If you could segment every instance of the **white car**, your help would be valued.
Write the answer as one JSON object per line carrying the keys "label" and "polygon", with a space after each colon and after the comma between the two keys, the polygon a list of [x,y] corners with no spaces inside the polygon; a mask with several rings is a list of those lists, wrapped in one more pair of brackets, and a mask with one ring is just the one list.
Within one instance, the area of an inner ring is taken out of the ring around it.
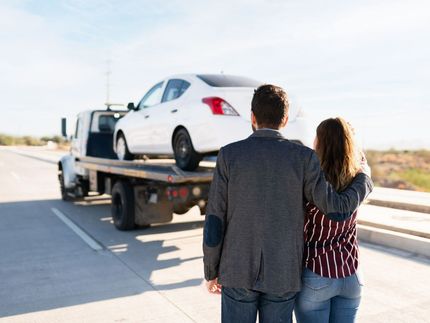
{"label": "white car", "polygon": [[[132,103],[128,104],[129,113],[117,122],[113,138],[114,148],[119,160],[131,160],[137,155],[145,155],[149,157],[174,156],[177,164],[182,170],[195,170],[204,156],[216,154],[222,146],[245,138],[252,134],[250,118],[252,97],[255,89],[264,83],[244,77],[220,74],[185,74],[170,77],[154,85],[143,97],[137,106]],[[290,114],[288,126],[282,130],[286,138],[311,147],[313,134],[310,135],[308,123],[298,108],[290,105]]]}

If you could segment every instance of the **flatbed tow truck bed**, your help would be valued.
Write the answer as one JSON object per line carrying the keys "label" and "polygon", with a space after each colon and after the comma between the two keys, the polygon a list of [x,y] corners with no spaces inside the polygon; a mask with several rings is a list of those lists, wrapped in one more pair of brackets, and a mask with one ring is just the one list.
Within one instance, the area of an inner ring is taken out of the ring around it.
{"label": "flatbed tow truck bed", "polygon": [[76,165],[90,170],[102,172],[107,174],[111,174],[148,180],[164,182],[172,184],[193,183],[210,183],[212,180],[215,162],[209,161],[202,161],[199,167],[194,171],[184,171],[175,165],[175,161],[171,159],[122,161],[103,158],[89,157],[76,158]]}
{"label": "flatbed tow truck bed", "polygon": [[105,158],[91,157],[76,157],[75,162],[76,167],[85,169],[88,173],[87,192],[96,192],[111,195],[111,212],[115,226],[121,230],[131,230],[137,225],[142,227],[157,223],[166,223],[172,220],[173,213],[180,214],[186,213],[193,206],[198,206],[202,214],[205,214],[209,191],[215,165],[215,161],[202,161],[196,171],[184,171],[177,167],[174,160],[163,160],[159,159],[145,160],[123,161]]}

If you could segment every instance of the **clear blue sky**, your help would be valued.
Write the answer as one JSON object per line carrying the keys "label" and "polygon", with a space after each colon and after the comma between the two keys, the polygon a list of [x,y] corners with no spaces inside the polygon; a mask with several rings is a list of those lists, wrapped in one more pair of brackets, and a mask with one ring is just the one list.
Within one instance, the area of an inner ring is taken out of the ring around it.
{"label": "clear blue sky", "polygon": [[350,120],[361,134],[363,145],[367,148],[430,148],[430,132],[427,125],[430,118],[430,3],[426,1],[340,1],[307,1],[277,0],[159,1],[67,0],[49,1],[3,0],[0,4],[0,83],[1,103],[0,133],[40,135],[58,134],[61,116],[74,117],[80,110],[103,107],[105,101],[106,61],[112,59],[111,100],[122,103],[138,100],[151,84],[171,74],[193,72],[207,72],[245,75],[270,83],[278,84],[297,97],[308,116],[316,122],[330,116],[342,116]]}

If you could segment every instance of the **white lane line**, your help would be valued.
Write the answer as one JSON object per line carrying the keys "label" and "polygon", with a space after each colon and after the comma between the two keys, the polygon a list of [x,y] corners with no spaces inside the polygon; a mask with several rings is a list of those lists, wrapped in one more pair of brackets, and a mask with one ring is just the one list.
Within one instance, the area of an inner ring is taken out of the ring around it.
{"label": "white lane line", "polygon": [[55,208],[51,208],[52,212],[61,220],[73,231],[86,243],[94,250],[98,251],[103,250],[103,247],[86,233],[81,229],[74,223],[65,215],[62,212]]}
{"label": "white lane line", "polygon": [[20,181],[21,178],[20,177],[18,174],[12,171],[10,171],[10,173],[16,180]]}

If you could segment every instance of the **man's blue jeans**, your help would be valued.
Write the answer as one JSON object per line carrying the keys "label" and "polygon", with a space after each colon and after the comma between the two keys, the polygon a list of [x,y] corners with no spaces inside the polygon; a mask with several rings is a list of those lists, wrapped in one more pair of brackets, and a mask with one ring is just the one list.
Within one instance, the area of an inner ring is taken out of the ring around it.
{"label": "man's blue jeans", "polygon": [[349,277],[337,279],[322,277],[314,273],[310,269],[305,269],[302,276],[302,289],[297,297],[294,311],[298,323],[350,323],[355,322],[356,316],[361,298],[361,292],[363,284],[359,274],[355,274]]}
{"label": "man's blue jeans", "polygon": [[222,292],[222,323],[256,323],[257,311],[259,316],[259,322],[262,323],[282,322],[291,323],[292,321],[292,313],[294,306],[295,297],[297,293],[293,292],[280,296],[272,295],[256,291],[240,288],[233,288],[223,287]]}

